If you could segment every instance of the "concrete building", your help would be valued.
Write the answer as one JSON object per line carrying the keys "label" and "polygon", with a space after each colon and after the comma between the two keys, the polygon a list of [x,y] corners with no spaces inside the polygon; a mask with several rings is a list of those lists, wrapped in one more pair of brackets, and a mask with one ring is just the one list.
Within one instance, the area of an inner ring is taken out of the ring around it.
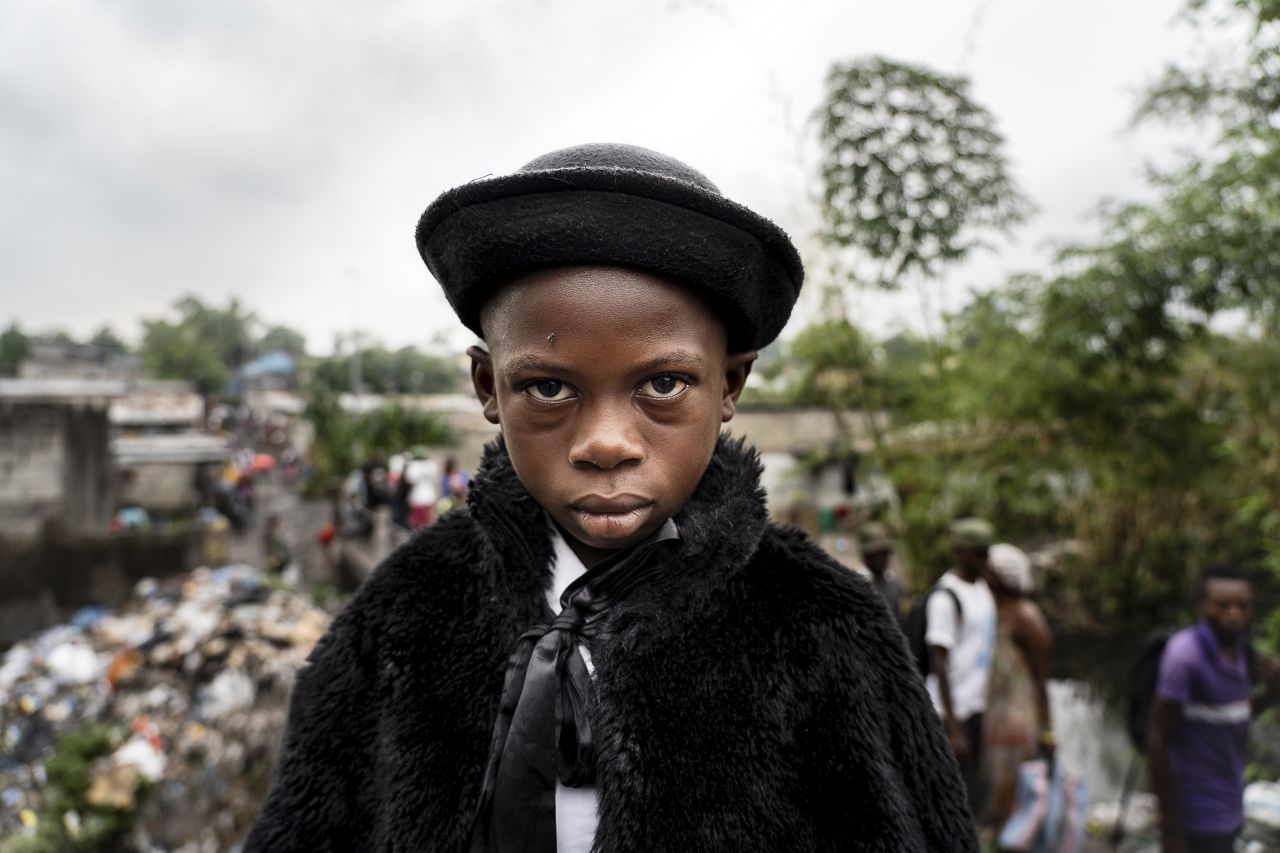
{"label": "concrete building", "polygon": [[30,351],[19,367],[18,378],[32,380],[67,380],[110,381],[134,379],[141,375],[141,359],[135,354],[115,354],[93,345],[64,340],[34,338],[30,342]]}
{"label": "concrete building", "polygon": [[101,380],[16,380],[0,380],[0,537],[15,543],[37,540],[48,525],[71,531],[106,528],[113,511],[113,471],[109,444],[110,438],[109,405],[127,391],[124,382]]}
{"label": "concrete building", "polygon": [[[183,389],[169,388],[168,404],[160,404],[154,397],[166,389],[151,388],[126,405],[130,384],[123,381],[72,379],[0,379],[0,646],[57,621],[80,605],[118,605],[140,577],[174,574],[196,566],[203,550],[203,530],[191,524],[137,531],[114,531],[110,522],[123,497],[144,505],[155,500],[169,507],[195,509],[199,502],[192,499],[201,466],[225,455],[220,440],[192,434],[187,425],[193,412]],[[112,435],[126,426],[135,430],[134,435]],[[177,422],[187,434],[167,432]],[[122,477],[116,453],[130,474]]]}

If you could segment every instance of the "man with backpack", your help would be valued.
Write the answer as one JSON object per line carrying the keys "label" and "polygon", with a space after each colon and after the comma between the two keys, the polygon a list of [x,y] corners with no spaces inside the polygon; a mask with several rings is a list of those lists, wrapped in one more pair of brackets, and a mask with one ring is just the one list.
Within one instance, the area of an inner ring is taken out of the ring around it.
{"label": "man with backpack", "polygon": [[1244,770],[1253,704],[1253,686],[1262,668],[1274,688],[1274,665],[1256,656],[1247,638],[1253,611],[1253,590],[1245,576],[1233,566],[1206,566],[1197,582],[1194,600],[1198,623],[1172,635],[1164,646],[1148,728],[1147,750],[1151,783],[1160,805],[1162,853],[1209,853],[1232,850],[1243,823]]}
{"label": "man with backpack", "polygon": [[950,534],[953,566],[930,592],[924,606],[926,622],[924,642],[928,652],[929,671],[927,685],[935,707],[943,720],[949,741],[962,770],[971,810],[980,815],[983,805],[980,776],[983,722],[996,632],[996,609],[993,596],[983,577],[988,561],[988,550],[994,538],[994,529],[989,522],[976,518],[963,518],[952,523]]}

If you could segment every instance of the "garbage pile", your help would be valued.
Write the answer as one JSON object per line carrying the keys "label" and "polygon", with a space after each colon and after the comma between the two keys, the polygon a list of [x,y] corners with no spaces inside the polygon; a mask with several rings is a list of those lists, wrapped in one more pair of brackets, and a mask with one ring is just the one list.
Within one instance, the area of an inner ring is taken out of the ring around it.
{"label": "garbage pile", "polygon": [[302,595],[250,567],[238,565],[202,570],[164,582],[140,580],[130,600],[114,613],[85,607],[69,621],[10,648],[0,663],[0,840],[1,853],[110,848],[145,851],[208,851],[232,849],[243,838],[265,793],[286,718],[288,696],[297,671],[328,625],[329,615]]}

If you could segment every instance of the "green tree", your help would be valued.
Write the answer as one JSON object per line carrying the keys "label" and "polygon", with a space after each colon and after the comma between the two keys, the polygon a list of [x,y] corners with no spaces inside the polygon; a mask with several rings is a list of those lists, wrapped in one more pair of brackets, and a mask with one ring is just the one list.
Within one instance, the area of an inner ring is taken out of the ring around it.
{"label": "green tree", "polygon": [[827,74],[825,99],[818,110],[823,241],[832,248],[852,253],[852,280],[896,290],[909,278],[935,279],[946,265],[962,259],[983,243],[984,233],[1008,229],[1025,218],[1030,208],[1009,174],[993,116],[970,97],[966,78],[939,73],[921,66],[874,57],[834,65]]}
{"label": "green tree", "polygon": [[[1177,78],[1166,74],[1141,107],[1141,117],[1213,114],[1223,131],[1215,144],[1177,169],[1155,178],[1156,202],[1113,206],[1101,217],[1103,239],[1064,250],[1053,275],[1016,280],[951,317],[929,363],[921,364],[909,349],[883,347],[896,420],[887,460],[903,500],[909,542],[932,569],[947,516],[970,511],[993,516],[1004,534],[1027,538],[1074,536],[1084,547],[1068,581],[1085,610],[1148,619],[1169,619],[1183,604],[1193,570],[1211,559],[1236,559],[1250,567],[1280,569],[1280,433],[1275,431],[1280,298],[1280,136],[1273,85],[1280,77],[1274,45],[1280,44],[1280,7],[1273,2],[1242,0],[1211,5],[1252,16],[1246,64],[1179,72],[1204,84],[1177,90]],[[1214,331],[1223,316],[1235,316],[1230,336]],[[1195,3],[1196,16],[1212,4]],[[1270,634],[1280,640],[1280,618]]]}
{"label": "green tree", "polygon": [[[450,393],[458,390],[459,372],[451,360],[422,352],[413,347],[405,347],[392,351],[380,346],[366,346],[360,347],[359,354],[361,383],[366,392],[386,394],[410,393],[415,394]],[[312,369],[314,381],[332,392],[351,392],[354,353],[339,354],[315,361]]]}
{"label": "green tree", "polygon": [[414,445],[452,446],[457,438],[444,420],[428,412],[397,405],[389,405],[356,416],[343,410],[334,391],[317,382],[308,389],[305,416],[315,427],[316,438],[311,451],[311,460],[316,473],[313,482],[323,488],[330,478],[343,476],[358,466],[376,449],[388,454],[400,452]]}
{"label": "green tree", "polygon": [[1221,53],[1198,65],[1170,64],[1145,92],[1135,113],[1135,123],[1153,120],[1176,122],[1188,120],[1198,123],[1213,121],[1223,128],[1235,128],[1266,123],[1280,111],[1280,7],[1276,0],[1191,0],[1186,7],[1185,19],[1200,31],[1208,31],[1225,23],[1242,25],[1247,34],[1243,45]]}
{"label": "green tree", "polygon": [[174,303],[177,320],[160,319],[144,321],[144,333],[140,351],[145,366],[156,377],[192,380],[203,394],[222,393],[241,366],[266,349],[263,342],[301,353],[306,343],[300,334],[284,326],[271,326],[264,335],[259,335],[260,322],[254,313],[245,309],[235,298],[224,307],[209,306],[195,296],[187,296]]}
{"label": "green tree", "polygon": [[144,321],[144,333],[140,350],[144,365],[151,374],[159,378],[181,379],[193,382],[202,395],[215,395],[223,392],[232,376],[232,372],[215,343],[203,337],[189,324],[159,321]]}
{"label": "green tree", "polygon": [[102,326],[89,341],[90,344],[110,356],[120,356],[129,353],[129,346],[108,326]]}
{"label": "green tree", "polygon": [[0,336],[0,376],[12,377],[17,375],[22,362],[27,358],[30,352],[30,342],[28,338],[20,329],[16,323],[12,323]]}
{"label": "green tree", "polygon": [[232,372],[255,356],[256,329],[260,323],[255,314],[244,309],[236,298],[231,299],[225,309],[207,305],[194,296],[186,296],[174,304],[179,316],[179,325],[212,348],[220,362]]}
{"label": "green tree", "polygon": [[288,353],[296,358],[306,356],[306,339],[302,333],[292,328],[282,325],[271,325],[266,330],[256,341],[255,348],[258,354],[276,351],[282,351]]}

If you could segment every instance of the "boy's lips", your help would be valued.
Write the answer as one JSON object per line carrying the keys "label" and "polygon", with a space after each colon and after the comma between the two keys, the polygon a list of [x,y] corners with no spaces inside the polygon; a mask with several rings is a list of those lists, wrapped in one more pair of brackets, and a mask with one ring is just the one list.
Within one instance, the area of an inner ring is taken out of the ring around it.
{"label": "boy's lips", "polygon": [[651,500],[635,495],[624,494],[615,496],[588,495],[574,501],[569,505],[575,514],[584,533],[599,541],[626,539],[638,532],[650,518],[654,504]]}

